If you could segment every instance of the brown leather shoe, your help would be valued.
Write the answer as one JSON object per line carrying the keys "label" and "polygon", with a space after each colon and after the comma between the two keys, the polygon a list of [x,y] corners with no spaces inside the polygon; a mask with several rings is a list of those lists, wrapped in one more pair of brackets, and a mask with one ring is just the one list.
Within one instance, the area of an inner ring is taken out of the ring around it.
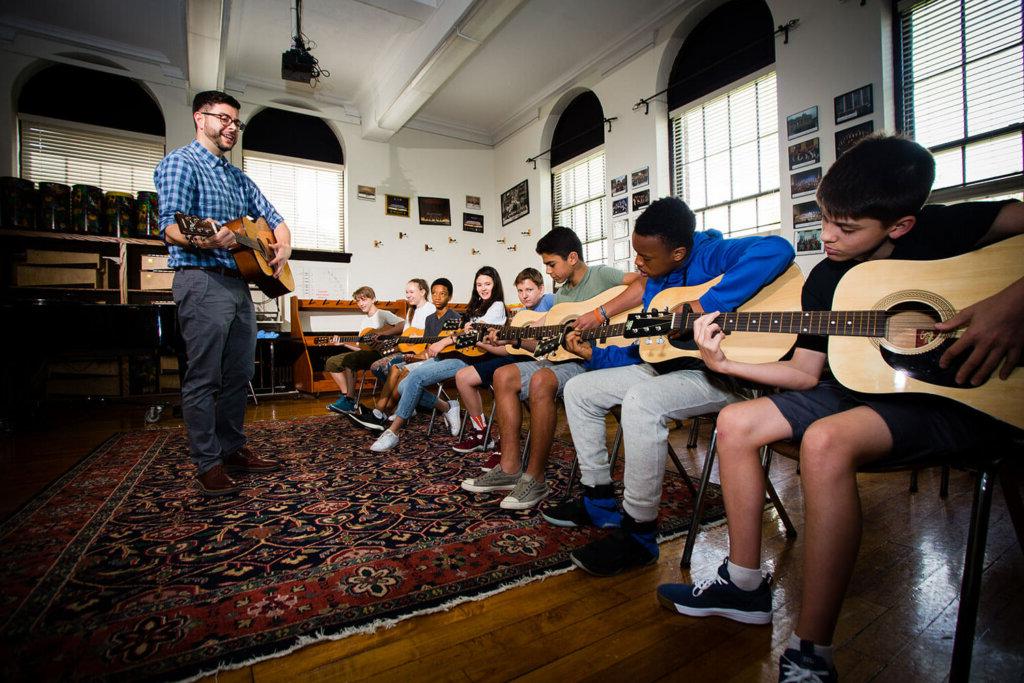
{"label": "brown leather shoe", "polygon": [[279,464],[273,461],[263,459],[253,454],[246,446],[222,459],[225,468],[230,471],[260,473],[276,471],[280,468]]}
{"label": "brown leather shoe", "polygon": [[239,488],[235,481],[227,475],[222,465],[218,464],[202,474],[196,477],[197,485],[203,494],[210,497],[227,495],[232,494],[237,492]]}

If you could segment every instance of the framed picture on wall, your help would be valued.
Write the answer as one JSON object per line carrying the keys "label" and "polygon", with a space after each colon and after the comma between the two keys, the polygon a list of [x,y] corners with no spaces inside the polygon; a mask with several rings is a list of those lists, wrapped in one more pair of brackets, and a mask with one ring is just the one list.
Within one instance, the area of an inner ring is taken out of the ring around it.
{"label": "framed picture on wall", "polygon": [[798,137],[818,130],[818,107],[816,105],[797,113],[787,116],[787,139]]}
{"label": "framed picture on wall", "polygon": [[873,109],[873,94],[872,83],[843,94],[834,98],[835,123],[837,124],[872,113]]}
{"label": "framed picture on wall", "polygon": [[820,237],[821,229],[821,225],[816,226],[803,229],[798,229],[794,231],[794,245],[797,255],[812,254],[823,253],[823,244]]}
{"label": "framed picture on wall", "polygon": [[647,189],[632,193],[632,211],[638,211],[647,207],[650,203],[650,191]]}
{"label": "framed picture on wall", "polygon": [[480,210],[481,206],[481,201],[479,196],[466,195],[466,208],[474,210]]}
{"label": "framed picture on wall", "polygon": [[873,121],[870,120],[835,132],[835,151],[837,159],[856,144],[860,139],[872,133],[874,129]]}
{"label": "framed picture on wall", "polygon": [[792,145],[788,147],[789,169],[792,170],[820,163],[820,149],[819,138],[815,138]]}
{"label": "framed picture on wall", "polygon": [[450,200],[446,198],[418,196],[419,224],[438,225],[442,225],[451,226]]}
{"label": "framed picture on wall", "polygon": [[410,214],[410,197],[404,196],[385,194],[385,209],[386,215],[409,218]]}
{"label": "framed picture on wall", "polygon": [[820,166],[800,172],[791,175],[791,197],[795,198],[814,194],[822,176],[822,170]]}
{"label": "framed picture on wall", "polygon": [[793,221],[794,227],[802,227],[814,224],[820,224],[822,219],[822,214],[818,204],[813,200],[808,202],[794,204],[792,208],[793,212]]}
{"label": "framed picture on wall", "polygon": [[376,188],[373,186],[357,185],[357,195],[358,199],[371,201],[375,201],[376,197]]}
{"label": "framed picture on wall", "polygon": [[484,216],[480,214],[468,213],[463,212],[463,230],[471,232],[480,233],[484,233]]}
{"label": "framed picture on wall", "polygon": [[625,193],[627,190],[627,175],[621,175],[611,179],[611,195],[616,196]]}
{"label": "framed picture on wall", "polygon": [[646,166],[631,173],[631,187],[635,189],[649,185],[649,167]]}
{"label": "framed picture on wall", "polygon": [[620,218],[622,219],[617,219],[612,222],[612,237],[616,239],[627,237],[629,236],[629,218]]}
{"label": "framed picture on wall", "polygon": [[612,201],[612,215],[617,216],[625,214],[629,212],[629,197],[621,197],[623,198],[616,199]]}
{"label": "framed picture on wall", "polygon": [[501,194],[501,207],[502,225],[504,226],[530,213],[529,212],[528,180],[524,180],[518,184]]}

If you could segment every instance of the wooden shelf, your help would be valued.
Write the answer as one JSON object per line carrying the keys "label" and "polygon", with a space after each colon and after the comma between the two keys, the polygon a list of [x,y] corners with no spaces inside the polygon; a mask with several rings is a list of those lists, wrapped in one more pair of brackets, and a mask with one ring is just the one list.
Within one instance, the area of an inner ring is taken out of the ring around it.
{"label": "wooden shelf", "polygon": [[165,243],[161,240],[130,237],[121,237],[75,233],[15,230],[0,229],[0,237],[36,238],[71,241],[78,241],[115,244],[121,243],[135,245],[161,247],[166,248]]}

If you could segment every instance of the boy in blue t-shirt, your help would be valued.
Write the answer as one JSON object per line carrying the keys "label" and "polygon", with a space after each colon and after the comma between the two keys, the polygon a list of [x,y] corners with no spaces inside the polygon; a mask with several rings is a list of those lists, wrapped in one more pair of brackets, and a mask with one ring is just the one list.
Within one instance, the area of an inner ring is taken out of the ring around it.
{"label": "boy in blue t-shirt", "polygon": [[[487,445],[484,441],[487,425],[483,413],[482,399],[479,390],[479,386],[491,386],[495,370],[509,364],[532,359],[529,355],[511,355],[504,346],[495,346],[481,342],[477,345],[497,357],[465,367],[458,372],[455,377],[461,400],[469,416],[469,427],[464,438],[452,448],[459,453],[468,453],[486,450]],[[550,310],[554,303],[554,294],[544,292],[544,281],[540,272],[535,268],[529,267],[521,271],[515,279],[516,291],[524,309],[538,313]],[[482,466],[485,471],[489,471],[496,463],[500,456],[495,455]]]}

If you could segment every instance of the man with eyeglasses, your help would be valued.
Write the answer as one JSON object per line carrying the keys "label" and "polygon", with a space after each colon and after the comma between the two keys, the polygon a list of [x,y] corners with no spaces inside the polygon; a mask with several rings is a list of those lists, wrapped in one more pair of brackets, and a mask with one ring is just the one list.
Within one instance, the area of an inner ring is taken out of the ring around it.
{"label": "man with eyeglasses", "polygon": [[[224,157],[236,144],[244,125],[239,119],[239,101],[218,90],[198,93],[192,102],[196,137],[189,145],[171,151],[156,168],[154,177],[159,196],[161,234],[169,249],[169,266],[175,270],[172,289],[189,363],[182,387],[182,412],[188,435],[191,458],[197,468],[196,484],[206,496],[234,494],[239,487],[227,472],[263,473],[278,469],[278,464],[253,454],[246,446],[244,423],[248,383],[253,375],[256,331],[255,314],[247,283],[242,279],[230,250],[236,246],[235,234],[222,224],[243,216],[263,217],[275,232],[274,257],[268,262],[278,277],[292,252],[289,227],[251,179]],[[185,237],[176,222],[175,212],[203,217],[217,228],[216,234],[205,238]]]}

